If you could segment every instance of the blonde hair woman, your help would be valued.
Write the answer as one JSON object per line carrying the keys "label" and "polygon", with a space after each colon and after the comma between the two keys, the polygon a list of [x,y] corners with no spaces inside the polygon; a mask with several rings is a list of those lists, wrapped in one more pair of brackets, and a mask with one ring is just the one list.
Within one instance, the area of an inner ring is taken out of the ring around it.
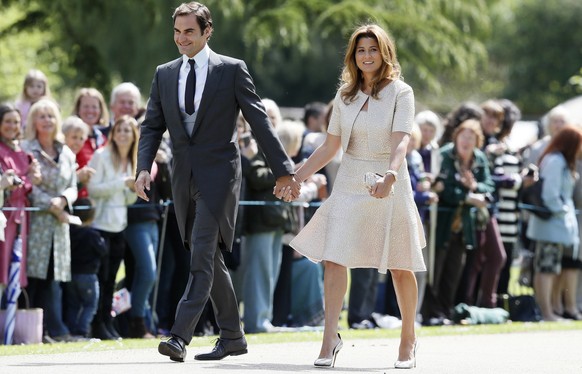
{"label": "blonde hair woman", "polygon": [[75,170],[75,155],[62,141],[60,112],[55,102],[49,99],[42,99],[33,104],[28,115],[28,124],[25,130],[25,140],[22,146],[40,163],[41,182],[33,187],[30,197],[32,205],[42,210],[31,214],[28,247],[27,269],[29,280],[29,293],[33,305],[44,308],[44,318],[49,336],[58,341],[70,341],[75,340],[64,323],[61,310],[62,294],[60,283],[71,281],[71,262],[68,214],[65,210],[66,206],[70,208],[77,197],[77,180]]}
{"label": "blonde hair woman", "polygon": [[[400,79],[400,69],[393,41],[383,29],[376,25],[364,25],[355,30],[350,39],[346,53],[340,87],[334,100],[333,109],[326,139],[297,171],[296,180],[303,181],[330,162],[340,147],[345,151],[339,168],[332,194],[317,211],[312,219],[289,245],[311,260],[324,262],[325,326],[323,340],[319,356],[314,365],[320,367],[334,366],[336,357],[343,344],[338,331],[338,321],[347,287],[347,268],[375,268],[382,273],[391,272],[402,317],[401,339],[395,368],[413,368],[416,364],[415,356],[416,338],[414,326],[418,292],[414,272],[426,270],[421,250],[426,244],[420,219],[413,197],[405,157],[414,117],[414,99],[412,89]],[[377,173],[376,183],[367,188],[364,184],[365,172]]]}

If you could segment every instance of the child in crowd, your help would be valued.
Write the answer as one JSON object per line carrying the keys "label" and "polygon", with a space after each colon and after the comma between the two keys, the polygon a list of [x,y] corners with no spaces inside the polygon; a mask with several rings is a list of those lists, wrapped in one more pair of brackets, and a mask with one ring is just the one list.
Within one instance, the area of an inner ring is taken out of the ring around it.
{"label": "child in crowd", "polygon": [[78,198],[74,204],[74,214],[80,218],[83,226],[70,225],[72,281],[65,283],[65,298],[66,302],[65,321],[72,334],[89,337],[91,323],[96,312],[99,298],[99,285],[97,273],[102,259],[106,253],[106,243],[97,230],[89,226],[95,216],[95,208],[90,198]]}
{"label": "child in crowd", "polygon": [[39,70],[31,69],[27,74],[24,81],[23,90],[20,96],[17,100],[15,104],[21,115],[22,120],[21,124],[23,132],[27,124],[30,107],[42,97],[50,97],[51,95],[47,78],[45,74]]}
{"label": "child in crowd", "polygon": [[68,116],[63,122],[62,132],[65,137],[65,143],[73,152],[76,155],[80,150],[83,146],[85,141],[88,137],[89,132],[88,127],[84,121],[76,116]]}
{"label": "child in crowd", "polygon": [[82,149],[89,135],[89,127],[83,120],[76,116],[70,116],[64,120],[62,131],[65,137],[65,143],[73,152],[77,157],[77,168],[76,172],[77,176],[77,185],[79,193],[79,197],[87,197],[87,193],[82,193],[82,191],[86,191],[86,186],[90,179],[94,175],[95,170],[87,165],[80,167],[79,164],[78,156]]}

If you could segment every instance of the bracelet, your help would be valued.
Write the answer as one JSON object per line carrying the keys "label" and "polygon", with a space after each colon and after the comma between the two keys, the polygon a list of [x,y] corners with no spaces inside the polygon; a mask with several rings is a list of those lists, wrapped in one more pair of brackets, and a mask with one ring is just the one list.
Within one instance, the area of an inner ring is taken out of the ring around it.
{"label": "bracelet", "polygon": [[394,178],[395,182],[397,181],[398,177],[398,173],[396,171],[392,170],[387,170],[385,174],[386,175],[392,175]]}

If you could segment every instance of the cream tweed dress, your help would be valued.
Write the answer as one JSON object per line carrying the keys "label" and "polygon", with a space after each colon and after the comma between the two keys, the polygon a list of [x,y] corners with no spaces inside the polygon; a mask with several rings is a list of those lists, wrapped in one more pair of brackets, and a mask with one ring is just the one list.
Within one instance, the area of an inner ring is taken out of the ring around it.
{"label": "cream tweed dress", "polygon": [[[393,131],[411,132],[414,113],[414,100],[412,88],[398,79],[382,89],[377,100],[360,91],[353,102],[346,105],[338,93],[334,101],[334,107],[328,133],[341,137],[344,153],[332,193],[297,236],[291,241],[290,246],[312,261],[330,261],[351,268],[375,268],[383,274],[389,269],[402,269],[414,271],[426,271],[421,249],[426,245],[421,221],[413,197],[410,179],[405,160],[398,172],[398,179],[394,185],[394,195],[380,200],[370,196],[364,184],[364,174],[369,171],[384,174],[389,167],[390,151],[390,136]],[[367,111],[360,110],[366,101],[369,100]]]}

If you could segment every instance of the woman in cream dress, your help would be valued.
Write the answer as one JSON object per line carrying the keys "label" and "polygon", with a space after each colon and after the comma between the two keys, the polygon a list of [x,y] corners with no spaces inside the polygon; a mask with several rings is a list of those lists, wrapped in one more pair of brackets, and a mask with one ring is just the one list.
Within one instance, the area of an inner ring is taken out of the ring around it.
{"label": "woman in cream dress", "polygon": [[[421,250],[426,244],[419,215],[414,202],[405,157],[409,136],[414,118],[414,99],[412,89],[400,79],[400,72],[394,45],[387,33],[377,25],[367,25],[358,28],[351,36],[345,58],[341,86],[334,100],[333,112],[325,141],[296,173],[296,180],[303,181],[330,161],[341,146],[344,154],[332,194],[290,245],[299,252],[314,261],[324,261],[325,328],[321,350],[314,366],[333,366],[342,342],[338,330],[338,321],[347,287],[347,268],[362,267],[375,268],[382,273],[391,272],[402,317],[402,329],[398,357],[395,368],[411,368],[415,366],[416,335],[414,329],[418,292],[414,272],[426,270]],[[369,189],[364,185],[364,175],[367,171],[379,174],[377,182]]]}

